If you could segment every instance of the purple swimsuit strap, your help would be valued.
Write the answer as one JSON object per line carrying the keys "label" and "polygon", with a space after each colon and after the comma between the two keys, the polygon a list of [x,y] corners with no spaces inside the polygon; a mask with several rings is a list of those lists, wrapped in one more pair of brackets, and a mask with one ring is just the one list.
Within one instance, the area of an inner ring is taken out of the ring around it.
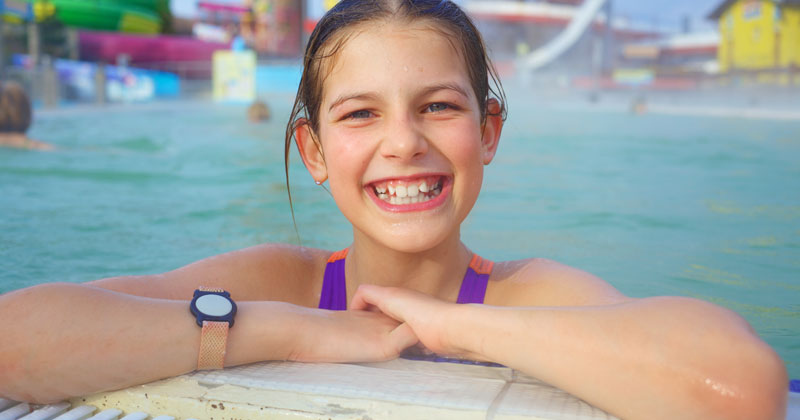
{"label": "purple swimsuit strap", "polygon": [[466,304],[470,303],[483,304],[488,283],[493,267],[493,262],[474,254],[463,279],[457,301],[458,304]]}
{"label": "purple swimsuit strap", "polygon": [[318,308],[338,311],[347,309],[347,298],[345,276],[345,264],[346,258],[349,248],[333,253],[328,259],[324,273],[323,284]]}
{"label": "purple swimsuit strap", "polygon": [[[331,254],[326,265],[318,308],[332,310],[347,310],[347,297],[345,277],[345,261],[349,248]],[[474,303],[483,304],[490,275],[493,268],[493,262],[474,254],[463,279],[457,301],[460,304]]]}

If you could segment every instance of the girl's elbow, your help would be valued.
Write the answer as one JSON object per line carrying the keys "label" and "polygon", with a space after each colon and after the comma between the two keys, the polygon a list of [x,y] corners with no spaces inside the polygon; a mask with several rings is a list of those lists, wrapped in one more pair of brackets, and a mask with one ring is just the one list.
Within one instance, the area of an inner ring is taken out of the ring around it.
{"label": "girl's elbow", "polygon": [[25,402],[33,404],[50,404],[59,402],[74,396],[64,392],[64,385],[63,381],[53,379],[48,372],[37,369],[30,369],[26,368],[25,356],[18,352],[0,352],[0,397],[14,401]]}
{"label": "girl's elbow", "polygon": [[703,315],[700,319],[714,320],[706,325],[713,325],[710,331],[705,330],[705,339],[699,340],[703,347],[711,350],[701,359],[703,375],[700,380],[703,390],[700,395],[699,403],[715,414],[705,418],[714,418],[752,420],[784,420],[788,395],[788,377],[785,365],[781,358],[768,344],[761,340],[753,329],[741,316],[729,310],[702,302],[698,307]]}
{"label": "girl's elbow", "polygon": [[751,339],[748,344],[744,345],[740,357],[739,366],[744,371],[741,380],[742,384],[744,399],[743,411],[753,414],[741,417],[746,419],[784,420],[787,407],[789,381],[785,363],[777,353],[765,342],[760,339],[753,330]]}
{"label": "girl's elbow", "polygon": [[755,419],[774,420],[783,420],[786,414],[788,395],[788,375],[783,361],[773,350],[765,345],[766,349],[760,361],[754,364],[753,373],[754,379],[750,392],[755,395],[748,403],[759,417],[751,417]]}
{"label": "girl's elbow", "polygon": [[742,358],[741,365],[736,368],[740,373],[737,380],[727,387],[712,383],[708,383],[707,392],[711,394],[710,398],[714,400],[719,413],[723,414],[720,418],[731,419],[754,420],[783,420],[786,414],[788,393],[788,378],[784,363],[776,353],[766,345],[762,343],[762,348],[747,357]]}
{"label": "girl's elbow", "polygon": [[33,403],[49,403],[61,401],[67,395],[57,391],[51,374],[47,357],[42,358],[40,349],[53,347],[48,341],[50,335],[48,332],[47,317],[31,317],[31,308],[37,308],[38,314],[52,307],[54,302],[65,299],[67,293],[82,286],[66,283],[46,283],[0,295],[0,318],[18,320],[4,329],[4,339],[0,341],[0,397],[12,400]]}

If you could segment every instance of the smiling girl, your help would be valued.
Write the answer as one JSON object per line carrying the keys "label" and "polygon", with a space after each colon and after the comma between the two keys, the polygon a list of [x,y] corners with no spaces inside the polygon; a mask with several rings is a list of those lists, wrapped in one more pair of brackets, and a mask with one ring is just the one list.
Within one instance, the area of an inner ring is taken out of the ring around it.
{"label": "smiling girl", "polygon": [[[579,270],[540,258],[492,263],[471,251],[460,239],[460,227],[479,196],[485,166],[493,162],[505,117],[504,98],[480,36],[468,17],[452,2],[434,0],[341,1],[319,22],[307,45],[303,75],[287,131],[287,159],[293,138],[308,170],[317,183],[327,182],[338,207],[353,226],[352,245],[337,252],[288,245],[266,244],[209,258],[161,275],[110,278],[83,284],[48,283],[0,296],[0,319],[6,320],[0,345],[0,396],[42,402],[146,382],[191,371],[268,360],[360,362],[393,359],[415,343],[441,356],[497,362],[544,380],[624,419],[780,419],[786,406],[786,373],[781,360],[737,314],[702,301],[680,297],[628,298],[601,279]],[[74,375],[89,369],[93,376]]]}

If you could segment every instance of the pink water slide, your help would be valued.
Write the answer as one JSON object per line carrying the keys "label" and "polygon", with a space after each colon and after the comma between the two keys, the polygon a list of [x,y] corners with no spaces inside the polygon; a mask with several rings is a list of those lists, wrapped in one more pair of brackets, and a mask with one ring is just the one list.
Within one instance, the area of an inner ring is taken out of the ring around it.
{"label": "pink water slide", "polygon": [[134,35],[108,32],[80,31],[79,36],[81,60],[100,61],[114,64],[121,53],[127,55],[131,64],[140,63],[195,62],[210,61],[215,50],[230,49],[230,44],[205,41],[189,37],[160,35],[154,36]]}

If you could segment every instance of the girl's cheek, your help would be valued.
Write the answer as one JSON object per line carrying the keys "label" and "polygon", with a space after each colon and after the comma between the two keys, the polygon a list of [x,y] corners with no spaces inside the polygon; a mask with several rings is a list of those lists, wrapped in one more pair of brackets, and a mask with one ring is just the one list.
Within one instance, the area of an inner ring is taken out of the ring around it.
{"label": "girl's cheek", "polygon": [[475,134],[474,130],[459,130],[450,133],[448,137],[441,137],[447,139],[444,145],[450,152],[451,159],[463,162],[469,162],[475,160],[475,156],[482,157],[481,153],[482,149],[480,136]]}

